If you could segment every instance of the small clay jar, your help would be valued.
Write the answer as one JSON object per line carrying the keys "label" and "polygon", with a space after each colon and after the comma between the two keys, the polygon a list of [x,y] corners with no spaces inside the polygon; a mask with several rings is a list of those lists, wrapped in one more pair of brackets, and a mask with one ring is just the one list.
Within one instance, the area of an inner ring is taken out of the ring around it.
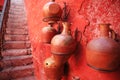
{"label": "small clay jar", "polygon": [[42,42],[46,43],[50,43],[52,38],[57,34],[57,31],[52,27],[53,26],[49,24],[48,26],[42,28],[41,31],[41,36]]}
{"label": "small clay jar", "polygon": [[43,21],[50,23],[55,23],[55,22],[60,20],[62,14],[62,10],[59,4],[54,1],[56,0],[50,0],[50,2],[46,3],[43,7],[43,15],[44,17]]}
{"label": "small clay jar", "polygon": [[70,28],[69,30],[70,26],[70,23],[66,22],[61,23],[63,24],[63,30],[61,34],[55,35],[51,41],[51,52],[58,63],[58,64],[62,64],[63,62],[63,64],[67,61],[71,54],[75,51],[76,47],[76,43],[74,39],[72,37],[70,33]]}
{"label": "small clay jar", "polygon": [[63,71],[64,65],[57,65],[55,60],[53,56],[52,56],[48,58],[44,61],[44,69],[47,79],[48,80],[61,80],[63,73]]}
{"label": "small clay jar", "polygon": [[111,30],[109,26],[111,24],[100,24],[100,27],[101,37],[100,37],[96,39],[91,40],[87,45],[86,52],[87,64],[93,68],[98,70],[105,71],[113,71],[117,69],[120,63],[120,47],[118,43],[113,39],[112,38],[114,34],[112,32],[110,36],[110,33]]}

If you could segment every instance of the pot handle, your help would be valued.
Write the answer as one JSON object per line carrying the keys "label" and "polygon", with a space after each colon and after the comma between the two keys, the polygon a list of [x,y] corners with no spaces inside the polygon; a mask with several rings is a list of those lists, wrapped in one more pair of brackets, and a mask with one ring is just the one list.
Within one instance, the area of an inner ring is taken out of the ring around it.
{"label": "pot handle", "polygon": [[116,40],[116,36],[117,38],[115,31],[111,29],[110,30],[110,34],[111,32],[110,38],[114,39],[115,40]]}

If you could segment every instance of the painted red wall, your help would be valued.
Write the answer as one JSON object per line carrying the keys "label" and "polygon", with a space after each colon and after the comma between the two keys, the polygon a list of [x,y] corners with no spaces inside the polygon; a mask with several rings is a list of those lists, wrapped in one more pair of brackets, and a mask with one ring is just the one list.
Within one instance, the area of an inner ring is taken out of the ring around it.
{"label": "painted red wall", "polygon": [[0,5],[3,5],[4,1],[5,0],[0,0]]}
{"label": "painted red wall", "polygon": [[[83,33],[85,34],[82,34],[82,38],[80,42],[78,43],[79,45],[77,51],[72,56],[69,60],[69,74],[66,76],[64,76],[64,80],[72,80],[73,75],[74,76],[77,76],[81,78],[80,80],[120,80],[120,69],[114,72],[108,72],[110,73],[104,72],[100,72],[95,70],[91,68],[86,65],[85,53],[85,49],[86,45],[90,40],[95,38],[99,36],[99,32],[98,25],[100,23],[111,23],[111,27],[118,35],[118,39],[120,40],[119,38],[120,34],[120,0],[55,0],[62,6],[63,6],[63,2],[67,2],[68,5],[71,9],[69,20],[72,24],[71,28],[73,33],[77,27],[79,31],[78,34],[78,42],[80,39],[81,33]],[[43,68],[43,61],[48,57],[51,55],[50,50],[50,44],[43,44],[41,41],[41,35],[40,37],[41,32],[40,29],[48,24],[42,21],[43,18],[42,13],[42,6],[50,0],[25,0],[28,21],[29,31],[32,47],[33,54],[33,58],[35,69],[35,74],[37,78],[37,80],[46,80],[46,77]],[[86,28],[85,32],[84,32],[85,26]]]}
{"label": "painted red wall", "polygon": [[[0,0],[0,6],[1,6],[3,6],[4,2],[4,0]],[[3,9],[0,7],[0,11],[1,10]]]}

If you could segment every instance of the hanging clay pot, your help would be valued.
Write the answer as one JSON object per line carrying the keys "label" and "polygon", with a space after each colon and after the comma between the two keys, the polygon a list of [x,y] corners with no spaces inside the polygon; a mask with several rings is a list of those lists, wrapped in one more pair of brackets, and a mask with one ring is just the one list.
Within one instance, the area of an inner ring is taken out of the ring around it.
{"label": "hanging clay pot", "polygon": [[57,33],[57,32],[50,24],[49,26],[43,27],[41,31],[41,36],[42,42],[46,43],[50,43],[52,38],[53,38],[53,35],[54,37]]}
{"label": "hanging clay pot", "polygon": [[55,36],[53,38],[51,41],[51,51],[54,57],[58,63],[58,64],[62,64],[63,62],[63,64],[67,61],[71,54],[75,51],[76,47],[76,43],[74,39],[72,37],[70,33],[70,28],[69,30],[70,24],[71,23],[65,22],[61,23],[63,24],[63,29],[62,33]]}
{"label": "hanging clay pot", "polygon": [[62,10],[59,4],[54,1],[56,0],[50,0],[50,2],[46,3],[43,7],[43,15],[44,17],[43,21],[50,23],[55,23],[55,22],[60,20],[62,14]]}
{"label": "hanging clay pot", "polygon": [[63,76],[63,71],[64,65],[57,65],[55,60],[53,56],[52,56],[48,58],[44,61],[44,69],[47,79],[48,80],[61,80],[62,74]]}
{"label": "hanging clay pot", "polygon": [[114,35],[112,30],[111,36],[110,33],[111,29],[109,27],[110,24],[100,24],[100,27],[101,37],[98,38],[90,41],[87,45],[86,53],[87,63],[88,65],[95,69],[103,71],[112,71],[116,69],[117,69],[120,63],[120,47],[118,43],[113,39],[111,39],[116,37]]}

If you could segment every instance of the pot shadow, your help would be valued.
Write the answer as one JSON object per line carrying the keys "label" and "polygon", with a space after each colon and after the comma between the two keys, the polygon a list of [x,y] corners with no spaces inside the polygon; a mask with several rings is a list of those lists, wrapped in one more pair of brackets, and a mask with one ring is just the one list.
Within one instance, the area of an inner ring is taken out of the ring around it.
{"label": "pot shadow", "polygon": [[69,63],[67,61],[64,65],[64,73],[63,74],[64,76],[68,76],[69,70]]}
{"label": "pot shadow", "polygon": [[76,50],[73,56],[75,61],[76,66],[78,63],[80,65],[82,58],[83,60],[83,56],[82,52],[83,54],[83,49],[82,45],[78,42],[76,49]]}

